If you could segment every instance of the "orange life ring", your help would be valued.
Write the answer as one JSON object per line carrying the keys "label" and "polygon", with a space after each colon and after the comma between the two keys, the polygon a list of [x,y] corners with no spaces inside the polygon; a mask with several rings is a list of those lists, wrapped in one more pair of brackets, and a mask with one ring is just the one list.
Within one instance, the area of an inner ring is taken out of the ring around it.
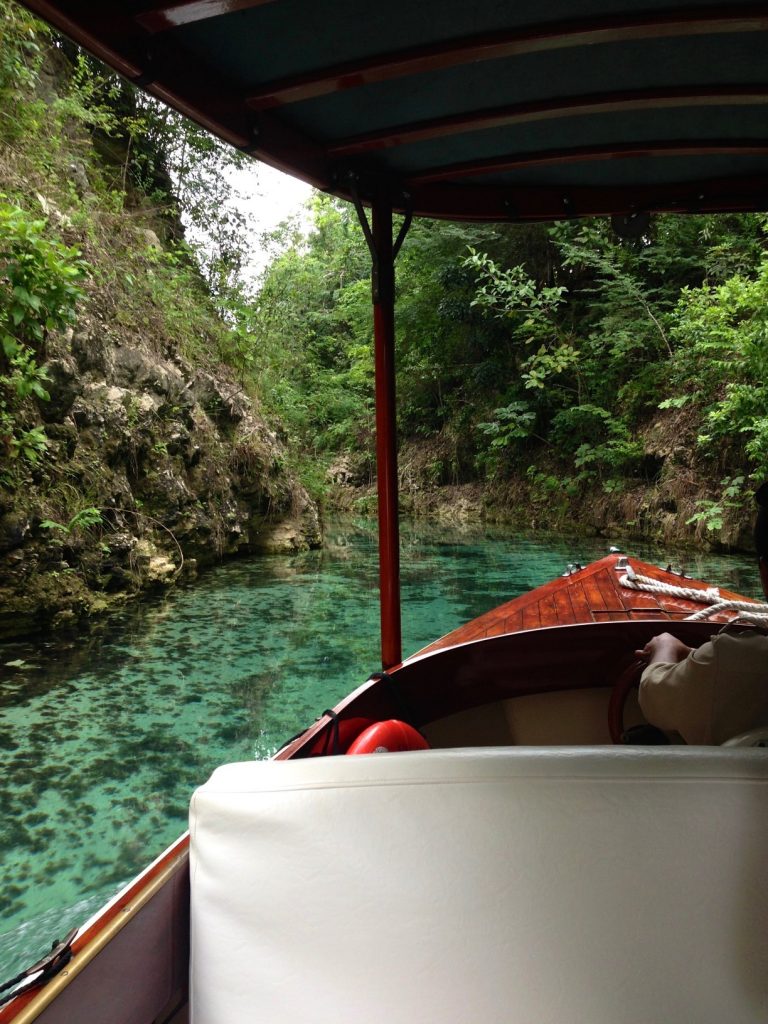
{"label": "orange life ring", "polygon": [[347,754],[362,754],[429,749],[429,745],[422,735],[414,728],[405,722],[393,719],[374,723],[360,733],[347,750]]}

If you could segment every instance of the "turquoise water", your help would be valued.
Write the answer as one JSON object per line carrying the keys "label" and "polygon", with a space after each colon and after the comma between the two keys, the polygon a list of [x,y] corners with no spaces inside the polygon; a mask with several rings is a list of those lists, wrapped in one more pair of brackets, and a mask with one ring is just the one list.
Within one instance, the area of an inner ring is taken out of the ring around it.
{"label": "turquoise water", "polygon": [[[65,645],[48,641],[0,647],[0,878],[0,982],[43,953],[52,940],[81,922],[185,829],[189,794],[220,762],[266,757],[379,667],[377,569],[371,523],[334,525],[327,533],[325,550],[289,557],[272,557],[229,563],[207,574],[194,586],[115,614],[101,634]],[[561,573],[569,561],[589,561],[606,554],[609,541],[525,538],[503,532],[406,526],[402,540],[403,648],[407,654],[486,610]],[[758,597],[756,573],[750,558],[685,557],[688,573]],[[634,547],[630,553],[666,563],[668,553]]]}

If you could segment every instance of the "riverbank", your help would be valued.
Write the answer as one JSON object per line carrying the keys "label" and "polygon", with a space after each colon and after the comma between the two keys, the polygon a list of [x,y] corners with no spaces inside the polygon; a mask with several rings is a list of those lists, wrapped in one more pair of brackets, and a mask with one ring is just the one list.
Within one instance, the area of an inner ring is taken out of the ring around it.
{"label": "riverbank", "polygon": [[[470,464],[463,465],[450,443],[440,437],[403,442],[399,455],[399,502],[402,515],[448,524],[457,522],[499,524],[526,531],[566,531],[589,537],[622,537],[639,542],[707,552],[752,554],[754,548],[752,535],[755,510],[745,478],[737,478],[739,497],[723,498],[723,468],[698,455],[694,439],[699,421],[684,410],[657,410],[635,439],[642,447],[642,475],[612,478],[594,472],[575,474],[553,452],[542,448],[529,466],[479,478]],[[376,490],[369,463],[364,457],[347,456],[332,465],[326,509],[331,514],[376,514]]]}
{"label": "riverbank", "polygon": [[[400,513],[416,520],[444,524],[506,526],[514,530],[569,533],[586,539],[619,537],[645,545],[652,544],[680,550],[751,555],[754,550],[752,533],[754,509],[739,507],[725,510],[722,523],[717,530],[708,529],[703,519],[692,522],[708,499],[679,493],[674,489],[638,484],[616,492],[606,493],[599,489],[587,490],[576,495],[569,494],[554,475],[543,474],[540,479],[514,479],[489,485],[478,481],[443,485],[424,483],[402,489],[400,496]],[[370,484],[333,489],[330,507],[333,514],[374,514],[376,509],[376,488]]]}
{"label": "riverbank", "polygon": [[[21,517],[17,507],[0,520],[0,565],[10,568],[0,578],[0,641],[46,632],[87,631],[107,612],[150,591],[168,589],[222,563],[254,554],[295,553],[335,541],[325,536],[317,508],[296,482],[281,502],[253,502],[255,490],[239,494],[232,488],[228,504],[219,504],[211,520],[208,502],[173,475],[174,460],[165,456],[165,474],[152,473],[152,479],[164,481],[165,495],[174,486],[187,496],[188,511],[181,505],[165,509],[162,520],[144,512],[141,499],[118,509],[103,506],[96,523],[62,532],[42,528],[40,508]],[[490,484],[477,481],[440,484],[419,471],[412,454],[401,474],[400,504],[403,535],[421,528],[452,536],[459,532],[523,531],[544,541],[553,533],[569,533],[578,544],[600,542],[663,548],[671,559],[676,552],[752,553],[752,509],[729,508],[717,532],[694,520],[703,500],[689,474],[679,473],[653,485],[639,482],[608,491],[600,487],[572,489],[550,471]],[[324,516],[376,516],[376,483],[348,480],[331,485],[324,508]]]}

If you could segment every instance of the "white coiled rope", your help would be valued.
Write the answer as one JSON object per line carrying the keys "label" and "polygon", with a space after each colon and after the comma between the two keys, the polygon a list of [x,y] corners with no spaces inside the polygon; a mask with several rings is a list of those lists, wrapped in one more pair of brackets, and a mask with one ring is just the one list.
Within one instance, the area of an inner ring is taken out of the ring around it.
{"label": "white coiled rope", "polygon": [[686,621],[695,621],[704,620],[720,612],[732,610],[738,613],[735,618],[745,619],[764,625],[768,622],[768,604],[735,600],[722,599],[718,588],[697,589],[668,584],[636,573],[628,566],[625,575],[620,578],[621,585],[630,589],[678,597],[709,605],[710,606],[686,617]]}

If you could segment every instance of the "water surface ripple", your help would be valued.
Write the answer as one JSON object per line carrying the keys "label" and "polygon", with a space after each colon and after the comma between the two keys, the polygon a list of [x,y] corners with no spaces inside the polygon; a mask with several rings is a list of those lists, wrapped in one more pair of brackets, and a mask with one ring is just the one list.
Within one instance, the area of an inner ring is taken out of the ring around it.
{"label": "water surface ripple", "polygon": [[[377,580],[374,533],[369,522],[332,526],[323,551],[227,563],[192,586],[115,614],[99,635],[73,641],[7,645],[0,650],[0,878],[0,982],[40,956],[54,939],[84,919],[185,829],[189,794],[221,762],[268,757],[289,737],[379,668]],[[525,538],[504,532],[405,526],[402,539],[403,645],[408,654],[471,618],[561,573],[568,561],[588,561],[607,553],[608,541]],[[749,558],[688,558],[688,572],[755,597],[757,581]],[[667,561],[664,553],[634,549],[636,555]]]}

